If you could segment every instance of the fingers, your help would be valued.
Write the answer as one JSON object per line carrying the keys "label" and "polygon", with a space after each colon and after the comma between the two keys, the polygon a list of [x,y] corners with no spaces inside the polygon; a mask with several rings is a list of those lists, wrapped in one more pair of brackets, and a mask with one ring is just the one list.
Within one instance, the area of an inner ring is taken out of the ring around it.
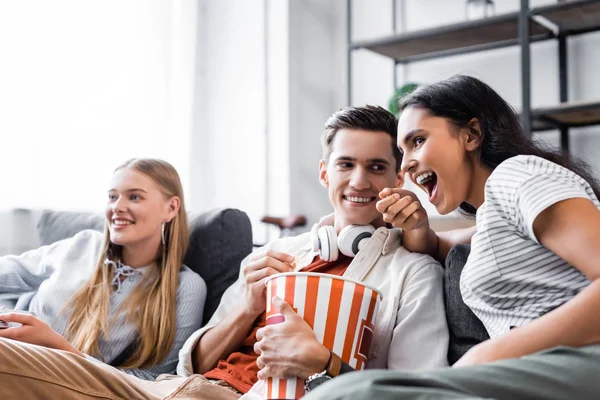
{"label": "fingers", "polygon": [[[376,206],[377,210],[381,213],[385,213],[387,209],[398,201],[404,199],[409,203],[412,201],[418,201],[418,197],[414,193],[410,191],[405,189],[397,188],[392,189],[386,188],[380,192],[379,197],[380,195],[381,200],[377,202]],[[386,196],[385,194],[389,194]]]}
{"label": "fingers", "polygon": [[23,325],[33,325],[38,319],[32,315],[28,314],[18,313],[9,313],[7,314],[0,314],[0,320],[7,322],[14,322],[19,323]]}
{"label": "fingers", "polygon": [[259,368],[258,379],[264,380],[270,377],[274,377],[282,379],[292,378],[300,376],[300,369],[296,366],[284,360],[277,361],[271,358],[267,358],[263,355],[260,355],[256,361]]}
{"label": "fingers", "polygon": [[[257,366],[259,369],[260,370],[266,367],[265,363],[262,358],[262,357],[259,356],[256,361]],[[257,352],[257,354],[261,354],[259,353]]]}
{"label": "fingers", "polygon": [[280,272],[290,272],[292,269],[291,265],[285,262],[283,262],[278,259],[268,256],[266,256],[256,261],[248,264],[247,264],[245,268],[247,272],[258,270],[266,267],[270,267],[275,269]]}
{"label": "fingers", "polygon": [[259,366],[259,370],[257,376],[259,380],[264,380],[272,376],[269,369],[264,362],[260,356],[257,360],[257,366]]}
{"label": "fingers", "polygon": [[420,202],[416,201],[409,197],[404,197],[394,204],[387,209],[383,216],[384,221],[390,223],[397,225],[401,225],[405,223],[413,214],[421,208]]}
{"label": "fingers", "polygon": [[[257,375],[258,379],[263,380],[264,380],[271,377],[281,378],[280,379],[292,378],[292,376],[281,376],[284,374],[277,373],[275,372],[275,368],[270,367],[263,363],[263,366],[259,371]],[[257,361],[257,366],[258,364],[258,359]]]}
{"label": "fingers", "polygon": [[398,199],[399,194],[396,194],[378,202],[377,207],[378,211],[382,213],[384,221],[390,223],[397,219],[399,212],[405,214],[403,220],[407,217],[405,209],[406,209],[414,203],[417,205],[417,210],[420,205],[419,201],[414,201],[412,197],[406,196]]}
{"label": "fingers", "polygon": [[3,338],[15,340],[18,340],[17,335],[14,334],[20,329],[18,328],[7,328],[3,329],[0,329],[0,337]]}
{"label": "fingers", "polygon": [[[427,215],[418,199],[414,193],[408,190],[399,188],[386,188],[381,191],[379,195],[381,199],[376,203],[376,209],[382,214],[384,222],[392,224],[394,227],[411,230],[421,225],[427,221]],[[423,210],[423,215],[419,215],[421,210]]]}
{"label": "fingers", "polygon": [[386,212],[388,208],[397,202],[401,198],[399,194],[393,194],[391,195],[386,197],[376,203],[376,209],[382,214]]}
{"label": "fingers", "polygon": [[279,312],[284,316],[286,320],[291,319],[296,317],[300,318],[299,317],[289,304],[279,297],[278,296],[274,296],[272,300],[272,303]]}
{"label": "fingers", "polygon": [[384,188],[379,194],[380,199],[383,199],[392,195],[393,194],[397,193],[402,195],[402,194],[407,191],[405,189],[394,187],[396,188]]}
{"label": "fingers", "polygon": [[280,273],[280,271],[270,267],[266,267],[257,271],[249,272],[246,276],[246,282],[248,285],[256,283],[265,283],[261,282],[272,275]]}
{"label": "fingers", "polygon": [[252,282],[259,280],[265,277],[266,272],[263,272],[263,275],[254,275],[254,272],[267,268],[273,269],[275,273],[289,272],[293,271],[292,263],[294,262],[294,257],[286,254],[270,250],[265,253],[260,254],[257,259],[247,264],[244,268],[244,274],[247,278],[252,275],[254,276],[254,280]]}
{"label": "fingers", "polygon": [[[267,327],[264,327],[257,330],[256,335],[257,344],[264,338],[266,330]],[[256,347],[256,344],[255,345]]]}
{"label": "fingers", "polygon": [[294,257],[286,253],[281,252],[271,249],[270,249],[265,252],[259,252],[252,255],[250,259],[252,261],[256,261],[262,258],[266,257],[270,257],[278,260],[282,262],[286,262],[291,263],[294,261]]}

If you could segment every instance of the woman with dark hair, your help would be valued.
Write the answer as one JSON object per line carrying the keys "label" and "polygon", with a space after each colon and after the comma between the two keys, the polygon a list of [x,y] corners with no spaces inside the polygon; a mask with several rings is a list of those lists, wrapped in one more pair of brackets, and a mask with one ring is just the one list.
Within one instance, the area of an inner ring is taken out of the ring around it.
{"label": "woman with dark hair", "polygon": [[460,288],[464,302],[482,322],[491,338],[470,349],[456,364],[456,368],[421,374],[403,374],[379,371],[341,377],[305,398],[310,399],[414,398],[585,399],[597,398],[600,391],[600,286],[600,238],[597,233],[600,226],[599,185],[583,164],[565,154],[547,150],[523,134],[514,111],[500,96],[484,83],[472,77],[457,76],[421,88],[402,101],[398,132],[398,146],[403,154],[402,170],[422,189],[440,214],[446,214],[458,208],[476,215],[477,229],[436,235],[430,228],[425,211],[412,197],[392,196],[401,189],[384,189],[377,209],[395,226],[413,230],[405,238],[404,246],[414,251],[426,252],[443,262],[449,249],[457,243],[471,243],[471,252],[462,272]]}

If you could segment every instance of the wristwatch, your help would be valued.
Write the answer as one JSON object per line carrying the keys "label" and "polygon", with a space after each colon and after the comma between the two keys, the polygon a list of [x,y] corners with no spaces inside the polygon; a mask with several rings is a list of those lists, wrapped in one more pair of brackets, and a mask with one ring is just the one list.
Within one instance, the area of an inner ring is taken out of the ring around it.
{"label": "wristwatch", "polygon": [[321,372],[314,374],[310,376],[305,380],[304,389],[308,392],[315,389],[318,386],[339,375],[341,371],[342,367],[342,361],[340,357],[331,351],[330,352],[330,357],[325,370]]}
{"label": "wristwatch", "polygon": [[305,391],[308,392],[315,389],[318,386],[332,379],[332,377],[328,375],[327,374],[327,370],[325,370],[321,372],[310,376],[305,380],[304,387]]}

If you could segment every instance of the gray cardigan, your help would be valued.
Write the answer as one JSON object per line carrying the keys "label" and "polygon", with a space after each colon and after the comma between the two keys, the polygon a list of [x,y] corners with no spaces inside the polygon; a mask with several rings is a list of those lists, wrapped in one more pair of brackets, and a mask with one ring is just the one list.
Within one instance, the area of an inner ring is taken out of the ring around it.
{"label": "gray cardigan", "polygon": [[[90,277],[95,267],[104,235],[98,231],[87,230],[79,233],[72,238],[63,240],[17,256],[0,257],[0,306],[31,312],[49,325],[63,336],[71,313],[62,309],[69,299]],[[179,276],[179,285],[177,293],[176,334],[174,342],[166,358],[159,364],[146,369],[122,369],[127,373],[143,379],[151,380],[163,373],[173,373],[176,368],[179,350],[190,335],[201,326],[203,311],[207,290],[203,279],[186,266],[182,266]],[[145,268],[139,268],[134,271],[127,267],[118,267],[115,273],[125,276],[122,280],[115,279],[115,288],[110,297],[109,320],[115,316],[107,337],[100,336],[99,345],[101,355],[92,355],[109,364],[134,341],[138,335],[135,324],[126,321],[124,313],[116,314],[120,306],[142,277]]]}

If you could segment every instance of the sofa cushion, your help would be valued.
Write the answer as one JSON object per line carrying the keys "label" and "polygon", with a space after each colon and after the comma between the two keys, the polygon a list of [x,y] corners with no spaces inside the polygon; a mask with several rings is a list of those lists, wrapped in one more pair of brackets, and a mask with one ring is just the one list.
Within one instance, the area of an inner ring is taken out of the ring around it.
{"label": "sofa cushion", "polygon": [[[183,262],[202,277],[207,285],[208,291],[204,312],[204,323],[208,321],[216,309],[223,293],[238,277],[240,261],[252,251],[252,228],[249,218],[243,211],[228,208],[213,210],[190,216],[190,241],[188,249]],[[100,214],[81,212],[44,210],[41,215],[37,227],[41,245],[47,245],[66,238],[72,237],[81,230],[90,229],[102,231],[104,227],[104,216]]]}
{"label": "sofa cushion", "polygon": [[73,236],[79,232],[86,229],[92,229],[102,231],[104,227],[105,216],[101,214],[83,212],[61,211],[43,210],[37,225],[38,233],[41,245],[48,245],[53,243]]}
{"label": "sofa cushion", "polygon": [[460,290],[460,277],[464,266],[470,252],[470,245],[462,244],[453,247],[446,258],[446,265],[444,274],[444,287],[446,314],[450,335],[450,340],[448,354],[448,362],[452,365],[468,351],[473,346],[490,338],[483,324],[464,302]]}
{"label": "sofa cushion", "polygon": [[216,309],[224,292],[238,278],[241,262],[252,250],[252,228],[251,223],[246,213],[236,209],[217,209],[200,214],[190,219],[190,244],[185,257],[184,263],[202,276],[207,285],[208,293],[204,313],[204,324],[208,321]]}

